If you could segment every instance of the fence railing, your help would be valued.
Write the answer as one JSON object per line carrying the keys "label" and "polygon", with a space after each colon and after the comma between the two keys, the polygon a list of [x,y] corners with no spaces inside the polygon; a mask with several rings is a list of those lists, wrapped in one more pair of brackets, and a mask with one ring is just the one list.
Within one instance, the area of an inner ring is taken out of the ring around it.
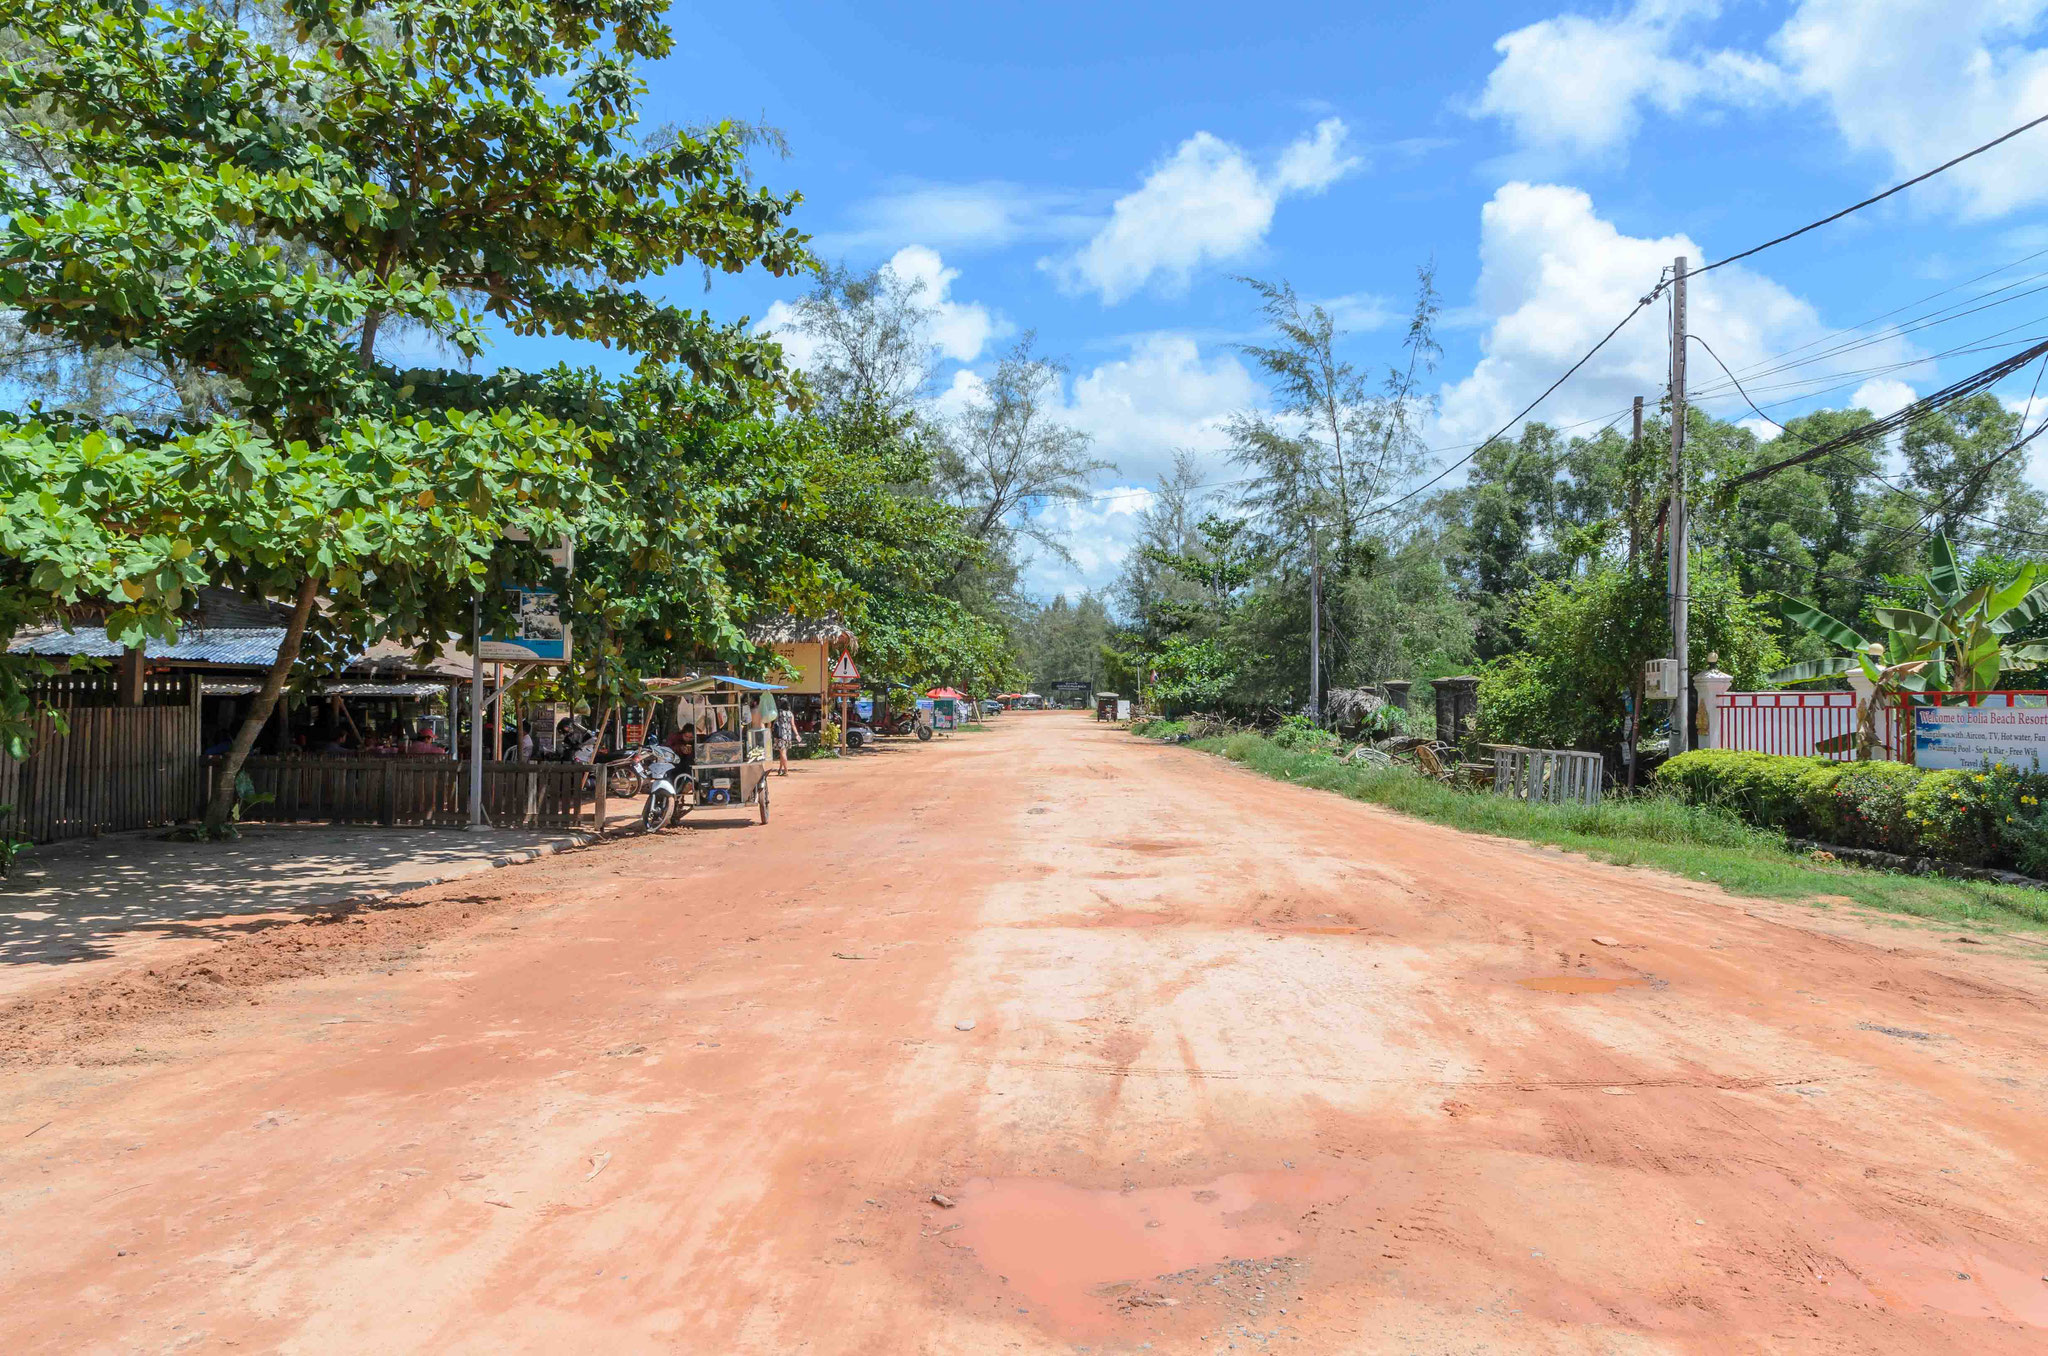
{"label": "fence railing", "polygon": [[152,679],[145,691],[145,706],[114,706],[101,703],[113,690],[105,681],[54,678],[48,704],[59,708],[35,716],[27,759],[17,761],[0,754],[0,805],[13,807],[0,816],[0,832],[37,843],[168,824],[192,816],[201,802],[203,779],[197,678]]}
{"label": "fence railing", "polygon": [[[470,821],[470,765],[441,758],[249,757],[242,766],[256,794],[242,816],[254,822],[320,822],[401,826],[460,826]],[[495,827],[578,827],[589,804],[602,824],[603,798],[584,794],[593,769],[576,763],[486,762],[483,768],[484,810]],[[208,788],[221,762],[208,759]]]}
{"label": "fence railing", "polygon": [[[1854,758],[1854,748],[1816,754],[1816,747],[1827,740],[1853,735],[1857,727],[1857,695],[1850,691],[1773,691],[1769,692],[1725,692],[1719,696],[1714,714],[1712,747],[1786,755],[1827,757],[1845,761]],[[1881,726],[1879,739],[1896,750],[1897,741]]]}
{"label": "fence railing", "polygon": [[1493,756],[1493,792],[1532,802],[1552,803],[1597,804],[1601,798],[1604,780],[1604,761],[1601,754],[1571,750],[1545,750],[1509,745],[1487,745]]}
{"label": "fence railing", "polygon": [[[1855,740],[1859,713],[1857,693],[1840,691],[1723,692],[1715,699],[1709,747],[1850,761],[1856,757]],[[1874,727],[1878,759],[1913,762],[1914,709],[1985,706],[2035,710],[2048,706],[2048,692],[2033,690],[2001,691],[1955,691],[1912,693],[1899,705],[1888,701],[1877,710]]]}

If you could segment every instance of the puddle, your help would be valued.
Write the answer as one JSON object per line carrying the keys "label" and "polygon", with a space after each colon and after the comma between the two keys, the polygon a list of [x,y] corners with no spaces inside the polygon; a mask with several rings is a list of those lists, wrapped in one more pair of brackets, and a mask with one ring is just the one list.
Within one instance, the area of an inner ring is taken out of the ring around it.
{"label": "puddle", "polygon": [[1605,978],[1570,975],[1525,978],[1515,981],[1520,987],[1545,992],[1576,994],[1607,994],[1622,988],[1647,986],[1647,981],[1634,978]]}
{"label": "puddle", "polygon": [[1238,1259],[1270,1257],[1294,1252],[1302,1240],[1290,1225],[1303,1211],[1356,1190],[1358,1181],[1339,1173],[1307,1170],[1236,1173],[1207,1183],[1126,1191],[1091,1190],[1042,1179],[976,1179],[958,1193],[957,1228],[947,1241],[971,1249],[982,1266],[1061,1332],[1085,1335],[1111,1330],[1119,1311],[1113,1292],[1123,1283],[1143,1283],[1172,1273]]}

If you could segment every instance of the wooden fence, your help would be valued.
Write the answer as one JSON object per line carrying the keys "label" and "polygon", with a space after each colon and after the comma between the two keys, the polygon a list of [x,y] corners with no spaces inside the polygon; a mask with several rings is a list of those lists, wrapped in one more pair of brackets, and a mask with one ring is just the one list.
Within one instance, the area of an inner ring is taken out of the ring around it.
{"label": "wooden fence", "polygon": [[[257,796],[271,799],[245,807],[242,818],[252,822],[320,822],[415,826],[461,826],[470,820],[470,765],[442,758],[348,757],[249,757],[243,767]],[[497,827],[576,827],[586,801],[581,788],[590,768],[572,764],[517,762],[484,763],[484,808],[490,823]],[[207,760],[209,788],[221,760]]]}
{"label": "wooden fence", "polygon": [[0,754],[0,805],[13,808],[0,817],[0,832],[37,843],[168,824],[197,814],[203,785],[197,677],[149,679],[142,706],[114,706],[114,683],[103,677],[66,675],[51,680],[44,704],[57,708],[35,717],[28,758],[18,762]]}
{"label": "wooden fence", "polygon": [[1604,776],[1602,755],[1578,751],[1537,749],[1503,745],[1487,745],[1493,756],[1494,792],[1533,802],[1595,804],[1601,799]]}

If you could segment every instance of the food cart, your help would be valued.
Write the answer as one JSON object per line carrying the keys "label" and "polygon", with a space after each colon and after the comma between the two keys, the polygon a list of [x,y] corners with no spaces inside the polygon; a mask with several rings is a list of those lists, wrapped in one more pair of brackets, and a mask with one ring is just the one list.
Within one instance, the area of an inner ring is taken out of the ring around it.
{"label": "food cart", "polygon": [[689,781],[684,785],[677,815],[686,815],[693,810],[743,810],[757,806],[761,823],[768,823],[770,798],[768,777],[771,746],[768,712],[757,727],[746,722],[749,696],[759,699],[783,690],[778,685],[721,675],[706,675],[687,678],[654,680],[645,684],[651,695],[664,700],[673,699],[673,710],[667,714],[670,730],[688,723],[697,727],[696,757]]}

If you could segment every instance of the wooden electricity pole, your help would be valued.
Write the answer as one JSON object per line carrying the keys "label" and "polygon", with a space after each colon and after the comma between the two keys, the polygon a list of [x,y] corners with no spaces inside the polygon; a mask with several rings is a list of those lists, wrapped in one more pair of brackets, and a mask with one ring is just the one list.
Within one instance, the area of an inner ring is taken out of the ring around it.
{"label": "wooden electricity pole", "polygon": [[1689,585],[1684,459],[1686,428],[1687,258],[1679,255],[1674,262],[1670,369],[1671,391],[1670,518],[1668,573],[1673,654],[1676,664],[1677,691],[1671,719],[1670,753],[1674,756],[1689,749],[1689,695],[1690,683],[1688,637]]}

